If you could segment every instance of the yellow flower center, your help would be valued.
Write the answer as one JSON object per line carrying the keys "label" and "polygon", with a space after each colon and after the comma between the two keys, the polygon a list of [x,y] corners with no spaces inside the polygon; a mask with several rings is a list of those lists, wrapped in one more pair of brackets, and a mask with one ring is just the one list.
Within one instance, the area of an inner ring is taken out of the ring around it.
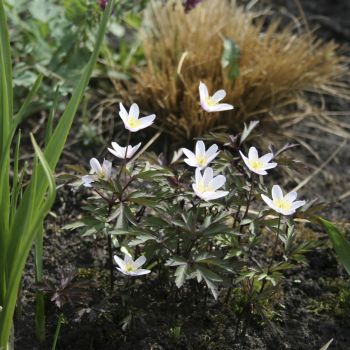
{"label": "yellow flower center", "polygon": [[134,128],[139,128],[137,127],[141,126],[141,121],[133,116],[130,116],[128,119],[128,123],[129,127]]}
{"label": "yellow flower center", "polygon": [[259,159],[254,159],[249,161],[251,167],[255,170],[261,170],[263,167],[263,162]]}
{"label": "yellow flower center", "polygon": [[213,191],[213,187],[209,185],[205,186],[203,179],[202,181],[200,181],[197,185],[198,191],[201,193],[207,192],[211,192]]}
{"label": "yellow flower center", "polygon": [[127,263],[125,266],[125,271],[130,272],[134,272],[135,270],[135,268],[133,264],[131,263]]}
{"label": "yellow flower center", "polygon": [[273,201],[274,205],[279,208],[279,209],[288,211],[288,210],[292,209],[292,204],[288,201],[284,199],[276,199],[274,200]]}
{"label": "yellow flower center", "polygon": [[206,102],[208,106],[214,106],[218,104],[217,102],[212,99],[213,98],[209,96],[209,97],[206,98]]}
{"label": "yellow flower center", "polygon": [[200,165],[202,167],[206,165],[207,160],[205,156],[201,155],[202,156],[197,156],[196,158],[198,165]]}
{"label": "yellow flower center", "polygon": [[103,179],[107,180],[108,178],[108,176],[107,169],[103,168],[102,167],[101,171],[98,172],[97,175],[99,178],[99,179]]}

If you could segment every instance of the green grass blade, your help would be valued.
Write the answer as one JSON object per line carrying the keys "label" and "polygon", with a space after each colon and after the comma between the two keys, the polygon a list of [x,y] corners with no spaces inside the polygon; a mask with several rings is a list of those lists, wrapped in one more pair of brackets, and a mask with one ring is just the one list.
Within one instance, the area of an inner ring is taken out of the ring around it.
{"label": "green grass blade", "polygon": [[7,25],[7,20],[4,8],[3,0],[0,0],[0,155],[1,159],[0,166],[0,211],[1,215],[0,226],[0,245],[1,249],[0,258],[0,305],[4,302],[7,286],[7,272],[8,268],[6,262],[6,255],[9,237],[9,224],[10,202],[9,166],[10,155],[9,147],[6,147],[12,131],[12,111],[13,107],[12,74],[12,68],[9,35]]}
{"label": "green grass blade", "polygon": [[10,223],[14,216],[15,210],[16,212],[17,202],[17,196],[20,183],[21,180],[19,176],[19,154],[21,135],[21,130],[19,130],[17,137],[15,152],[14,158],[13,173],[12,187],[11,194],[11,208],[10,219]]}
{"label": "green grass blade", "polygon": [[[0,347],[6,348],[11,331],[13,315],[20,282],[25,263],[34,240],[38,232],[38,227],[43,226],[43,221],[54,201],[56,192],[55,183],[52,171],[56,166],[63,149],[80,102],[89,80],[101,46],[103,41],[108,19],[115,1],[110,1],[101,21],[94,50],[88,63],[57,126],[54,130],[43,155],[32,136],[32,142],[40,164],[36,163],[30,183],[24,193],[14,215],[13,224],[9,228],[9,209],[10,205],[9,194],[9,151],[14,133],[14,129],[11,124],[13,120],[7,117],[12,116],[12,102],[9,95],[12,99],[12,90],[7,94],[7,86],[12,86],[12,81],[6,78],[12,75],[3,67],[12,65],[5,62],[10,56],[3,38],[8,36],[5,16],[2,0],[0,0],[0,12],[1,20],[0,33],[1,45],[0,60],[2,64],[1,69],[1,82],[2,92],[6,86],[5,92],[0,95],[4,113],[0,116],[0,136],[6,134],[5,138],[1,138],[1,150],[6,149],[6,155],[0,154],[2,170],[0,177],[0,208],[1,214],[7,220],[1,220],[0,235],[1,258],[0,265],[1,303],[3,307],[0,317]],[[22,120],[21,113],[15,120],[16,125]]]}
{"label": "green grass blade", "polygon": [[320,217],[319,216],[319,220],[329,236],[336,253],[339,261],[344,267],[348,274],[350,275],[350,244],[345,238],[341,232],[330,222]]}
{"label": "green grass blade", "polygon": [[[39,342],[43,342],[45,339],[45,312],[44,295],[42,291],[37,291],[35,301],[36,305],[35,312],[35,330],[36,336]],[[43,276],[43,237],[44,231],[43,227],[41,227],[35,239],[35,278],[37,283],[42,282]]]}
{"label": "green grass blade", "polygon": [[[26,260],[32,245],[33,240],[38,233],[38,227],[42,227],[44,219],[51,207],[55,199],[56,193],[56,186],[53,174],[44,156],[32,135],[31,136],[32,143],[48,183],[48,191],[46,195],[41,198],[41,202],[39,206],[35,206],[34,211],[30,207],[28,211],[31,212],[31,220],[27,224],[25,231],[25,235],[22,234],[22,239],[19,245],[17,254],[13,257],[6,296],[5,302],[3,306],[3,310],[0,314],[0,347],[6,348],[11,330],[13,313],[15,308],[18,291],[19,286]],[[38,191],[37,183],[38,169],[37,165],[33,172],[32,179],[29,188],[28,196],[23,199],[27,201],[27,207],[36,202]],[[11,232],[15,236],[18,232]],[[16,229],[16,224],[13,228]]]}
{"label": "green grass blade", "polygon": [[45,132],[45,145],[46,147],[49,142],[50,138],[52,137],[53,129],[53,120],[57,109],[59,97],[59,86],[57,86],[55,93],[54,101],[50,110],[50,111],[46,127]]}
{"label": "green grass blade", "polygon": [[1,88],[0,99],[0,147],[0,151],[3,152],[5,147],[5,143],[11,131],[12,127],[13,102],[12,79],[12,68],[9,35],[7,25],[7,20],[4,8],[3,0],[0,0],[0,84]]}

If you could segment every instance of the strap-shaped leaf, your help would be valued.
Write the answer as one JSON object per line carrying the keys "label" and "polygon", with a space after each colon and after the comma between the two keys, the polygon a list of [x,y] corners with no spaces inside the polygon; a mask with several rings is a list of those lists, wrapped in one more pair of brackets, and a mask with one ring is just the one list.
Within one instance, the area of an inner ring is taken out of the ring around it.
{"label": "strap-shaped leaf", "polygon": [[[27,211],[19,224],[23,231],[18,231],[13,239],[21,239],[9,265],[9,275],[8,284],[3,310],[0,314],[0,347],[6,347],[12,324],[12,317],[16,303],[20,281],[25,264],[34,239],[42,225],[44,219],[54,202],[56,194],[56,186],[54,177],[49,165],[32,135],[31,140],[45,177],[48,184],[48,191],[41,199],[40,206],[33,206],[37,203],[38,185],[37,177],[39,164],[35,167],[29,187],[28,192],[28,196],[24,199],[22,203],[27,206]],[[26,226],[22,228],[24,221]],[[27,221],[28,215],[30,220]]]}
{"label": "strap-shaped leaf", "polygon": [[350,244],[345,238],[343,234],[330,222],[320,217],[319,216],[319,220],[323,226],[326,230],[326,231],[329,236],[338,258],[340,262],[344,267],[350,276]]}

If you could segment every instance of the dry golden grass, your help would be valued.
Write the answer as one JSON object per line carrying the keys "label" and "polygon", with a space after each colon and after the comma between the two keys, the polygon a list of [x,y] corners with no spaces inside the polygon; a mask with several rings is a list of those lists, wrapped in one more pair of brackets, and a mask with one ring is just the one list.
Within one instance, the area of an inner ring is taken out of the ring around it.
{"label": "dry golden grass", "polygon": [[[264,119],[272,122],[276,130],[276,120],[281,126],[292,124],[308,116],[327,116],[329,125],[329,116],[314,108],[306,98],[305,92],[350,98],[350,91],[345,79],[348,75],[348,59],[338,53],[338,45],[332,42],[323,43],[308,33],[297,33],[290,27],[281,28],[279,21],[273,20],[267,24],[266,16],[256,12],[248,11],[232,2],[220,0],[207,0],[185,15],[180,1],[169,1],[164,5],[153,5],[147,10],[142,36],[142,41],[147,65],[136,70],[133,79],[123,97],[138,103],[146,110],[155,112],[165,131],[170,133],[175,139],[182,140],[202,135],[220,126],[228,126],[239,130],[243,122],[252,119]],[[221,113],[206,113],[200,108],[198,90],[199,81],[205,82],[211,93],[223,87],[227,93],[225,101],[238,107],[234,110]],[[224,38],[233,40],[240,48],[239,77],[234,81],[229,79],[227,69],[223,69],[221,62]]]}

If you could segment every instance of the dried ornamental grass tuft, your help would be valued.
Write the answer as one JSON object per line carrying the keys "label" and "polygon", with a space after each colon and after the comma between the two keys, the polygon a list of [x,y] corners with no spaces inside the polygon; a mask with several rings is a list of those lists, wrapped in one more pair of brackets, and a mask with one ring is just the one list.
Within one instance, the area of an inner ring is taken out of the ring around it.
{"label": "dried ornamental grass tuft", "polygon": [[[147,65],[136,71],[127,89],[122,92],[124,99],[137,100],[144,109],[157,111],[158,120],[175,139],[182,140],[202,135],[218,126],[229,126],[239,130],[243,123],[251,118],[263,118],[276,121],[281,125],[315,115],[315,110],[305,96],[306,92],[350,98],[349,86],[344,82],[348,75],[348,59],[338,54],[338,45],[332,42],[324,43],[307,33],[296,34],[291,27],[281,27],[278,20],[266,21],[267,17],[260,13],[249,11],[232,3],[218,0],[200,2],[192,11],[185,13],[180,1],[170,1],[162,5],[151,5],[146,12],[142,35],[142,41]],[[209,91],[214,91],[221,86],[227,93],[226,102],[234,105],[235,109],[219,113],[208,113],[202,110],[199,102],[198,81],[207,84]],[[319,118],[326,113],[320,113]]]}

